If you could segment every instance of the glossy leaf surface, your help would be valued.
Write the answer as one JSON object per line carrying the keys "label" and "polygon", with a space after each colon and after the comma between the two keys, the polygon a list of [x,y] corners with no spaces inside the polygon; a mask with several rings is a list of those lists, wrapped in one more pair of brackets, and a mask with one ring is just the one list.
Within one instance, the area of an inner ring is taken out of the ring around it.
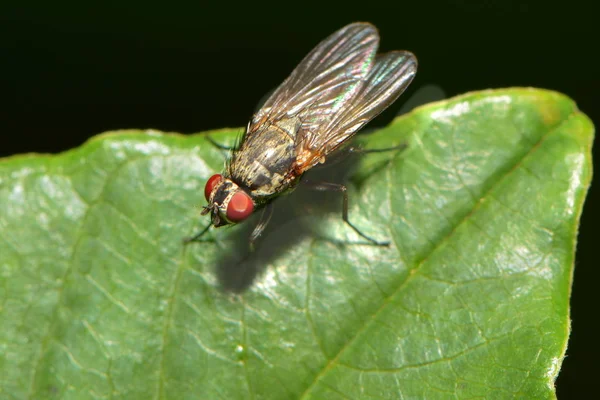
{"label": "glossy leaf surface", "polygon": [[[320,199],[293,210],[294,216],[270,228],[263,239],[258,277],[239,295],[220,289],[245,274],[246,263],[237,258],[243,243],[243,226],[209,233],[211,241],[183,247],[180,239],[207,224],[199,215],[206,179],[221,170],[225,155],[206,140],[207,133],[217,142],[233,142],[240,129],[223,130],[190,136],[132,131],[100,135],[79,148],[55,156],[27,155],[0,160],[0,397],[10,399],[135,399],[440,398],[551,398],[569,335],[569,299],[578,221],[591,174],[592,125],[569,98],[553,92],[530,89],[511,89],[473,93],[420,108],[361,140],[367,148],[381,148],[406,142],[405,152],[369,154],[360,158],[350,181],[350,219],[370,236],[393,241],[389,249],[366,245],[341,220],[339,211],[319,212]],[[315,233],[293,236],[296,227],[309,221]],[[281,242],[289,234],[294,240]]]}

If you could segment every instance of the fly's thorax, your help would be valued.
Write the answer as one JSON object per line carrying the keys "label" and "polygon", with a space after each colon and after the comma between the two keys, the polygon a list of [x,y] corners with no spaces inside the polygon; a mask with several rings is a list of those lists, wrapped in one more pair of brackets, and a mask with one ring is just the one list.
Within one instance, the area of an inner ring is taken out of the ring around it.
{"label": "fly's thorax", "polygon": [[290,183],[288,179],[296,158],[296,150],[295,137],[299,124],[299,119],[289,119],[272,124],[247,137],[238,151],[234,153],[229,169],[230,176],[237,182],[241,183],[255,198],[267,198],[285,191]]}
{"label": "fly's thorax", "polygon": [[239,222],[250,216],[254,210],[255,204],[251,196],[238,185],[230,179],[218,174],[210,178],[206,185],[205,192],[207,196],[208,204],[205,208],[205,213],[210,212],[213,224],[216,227]]}

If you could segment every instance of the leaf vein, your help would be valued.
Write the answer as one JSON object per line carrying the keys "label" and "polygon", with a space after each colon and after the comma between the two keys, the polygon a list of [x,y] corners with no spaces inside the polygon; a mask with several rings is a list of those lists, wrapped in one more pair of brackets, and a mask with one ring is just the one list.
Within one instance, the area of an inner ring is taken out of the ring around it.
{"label": "leaf vein", "polygon": [[310,392],[334,366],[339,361],[341,357],[373,322],[377,319],[378,315],[390,304],[392,298],[396,296],[412,279],[416,274],[420,268],[429,258],[433,254],[456,233],[458,227],[467,222],[475,213],[480,207],[487,195],[491,193],[509,176],[517,170],[529,156],[535,152],[548,137],[571,119],[577,113],[571,113],[569,116],[561,121],[541,135],[540,139],[510,167],[500,176],[490,175],[496,179],[479,197],[479,201],[475,202],[469,211],[467,212],[457,221],[449,232],[438,240],[432,248],[419,260],[415,264],[407,278],[399,284],[397,288],[390,296],[386,297],[382,303],[361,325],[354,335],[342,346],[338,352],[317,375],[311,384],[305,390],[299,398],[306,398]]}

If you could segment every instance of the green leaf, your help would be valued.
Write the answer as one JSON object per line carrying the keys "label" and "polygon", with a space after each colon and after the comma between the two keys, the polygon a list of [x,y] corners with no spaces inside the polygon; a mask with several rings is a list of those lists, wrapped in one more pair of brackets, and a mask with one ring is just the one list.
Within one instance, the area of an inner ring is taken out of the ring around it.
{"label": "green leaf", "polygon": [[[183,247],[181,239],[208,224],[199,214],[205,180],[223,166],[224,154],[206,140],[207,133],[189,136],[153,132],[124,131],[100,135],[79,148],[57,155],[24,155],[0,161],[0,301],[0,397],[7,399],[120,399],[449,398],[554,398],[554,382],[565,353],[569,329],[569,303],[578,220],[591,176],[592,123],[571,100],[558,93],[532,89],[511,89],[473,93],[422,107],[363,139],[366,147],[381,148],[406,142],[406,151],[362,155],[350,183],[350,220],[373,238],[393,241],[389,249],[367,245],[341,221],[339,196],[335,194],[327,212],[320,212],[320,197],[294,210],[295,215],[272,226],[261,247],[264,256],[255,261],[259,274],[246,292],[237,295],[220,289],[229,279],[243,279],[251,265],[238,257],[245,244],[242,228],[212,230],[208,241]],[[233,142],[240,129],[207,132],[218,142]],[[309,221],[318,232],[294,236],[295,229]]]}

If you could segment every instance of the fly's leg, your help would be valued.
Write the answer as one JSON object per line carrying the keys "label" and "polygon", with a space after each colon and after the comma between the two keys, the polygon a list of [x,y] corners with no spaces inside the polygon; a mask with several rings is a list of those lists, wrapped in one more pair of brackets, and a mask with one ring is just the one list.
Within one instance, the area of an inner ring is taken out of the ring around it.
{"label": "fly's leg", "polygon": [[360,154],[379,153],[391,151],[399,151],[403,150],[407,148],[407,144],[405,143],[404,143],[399,144],[399,145],[387,148],[375,149],[366,149],[359,147],[354,146],[350,147],[349,147],[347,151],[352,154]]}
{"label": "fly's leg", "polygon": [[349,221],[348,216],[348,197],[347,188],[345,185],[341,184],[322,182],[321,183],[305,182],[308,187],[314,190],[321,191],[330,191],[341,192],[343,196],[343,208],[342,213],[343,221],[347,224],[359,235],[363,238],[367,240],[375,245],[380,246],[388,246],[390,243],[387,241],[381,242],[374,239],[368,236],[363,233],[355,226]]}
{"label": "fly's leg", "polygon": [[209,230],[212,225],[213,224],[209,224],[201,231],[200,231],[192,236],[183,238],[183,243],[186,244],[193,242],[201,242],[200,238]]}
{"label": "fly's leg", "polygon": [[359,146],[350,146],[343,149],[334,153],[333,156],[328,159],[326,163],[322,167],[328,167],[334,165],[343,160],[347,157],[352,154],[362,155],[372,153],[379,153],[391,151],[400,151],[406,149],[407,145],[404,143],[399,144],[399,145],[387,148],[377,149],[365,149]]}
{"label": "fly's leg", "polygon": [[265,229],[269,222],[273,214],[273,203],[268,203],[263,210],[258,223],[257,223],[252,232],[249,239],[249,248],[250,252],[254,252],[255,248],[255,243],[261,235]]}
{"label": "fly's leg", "polygon": [[206,136],[206,140],[208,141],[214,146],[219,149],[229,151],[230,151],[236,148],[235,147],[229,146],[224,145],[217,142],[209,136]]}
{"label": "fly's leg", "polygon": [[[262,212],[259,220],[252,232],[249,239],[249,247],[251,254],[255,249],[255,244],[257,240],[261,235],[263,233],[271,218],[273,213],[273,207],[272,203],[268,203]],[[193,235],[188,237],[183,238],[184,246],[192,242],[202,242],[201,237],[211,228],[212,224],[208,224],[204,229]]]}

